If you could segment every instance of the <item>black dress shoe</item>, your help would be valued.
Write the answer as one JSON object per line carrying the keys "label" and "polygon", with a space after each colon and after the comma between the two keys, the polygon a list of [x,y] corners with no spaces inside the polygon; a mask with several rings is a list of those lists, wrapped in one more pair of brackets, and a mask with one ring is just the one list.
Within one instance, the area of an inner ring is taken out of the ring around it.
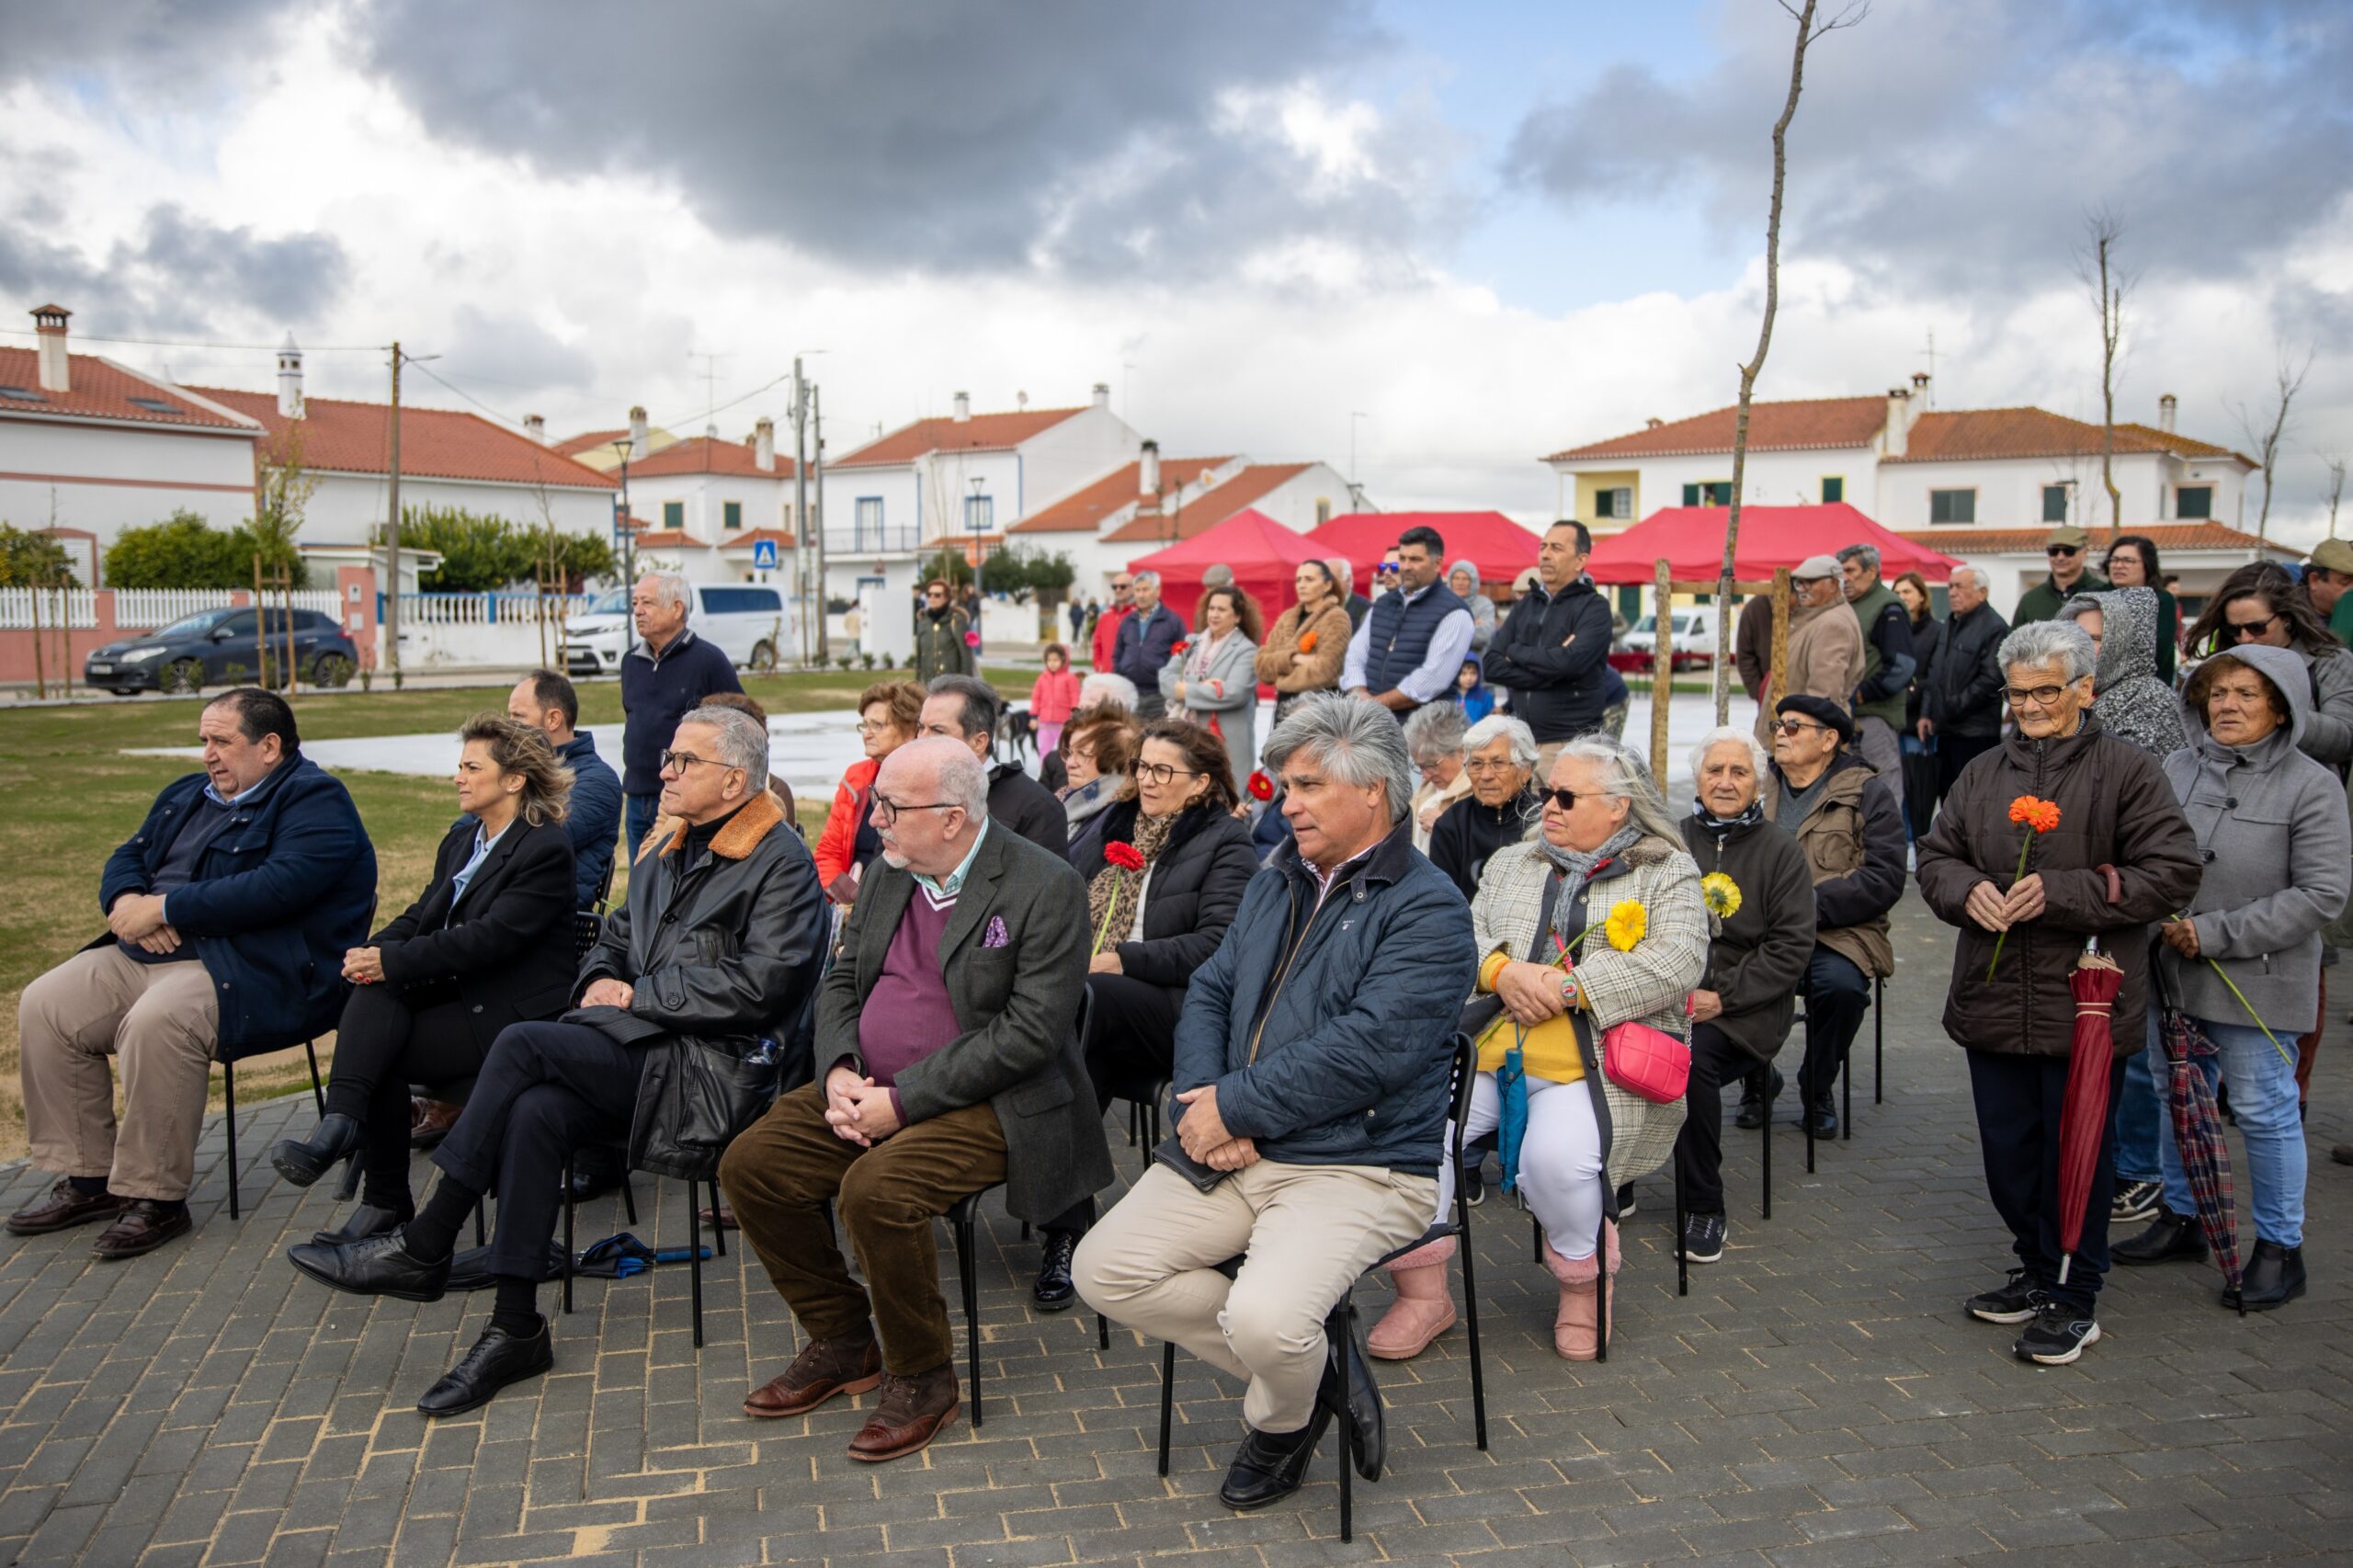
{"label": "black dress shoe", "polygon": [[414,1204],[399,1209],[381,1208],[363,1202],[356,1207],[340,1226],[315,1232],[312,1239],[313,1244],[325,1246],[337,1246],[387,1233],[409,1221],[414,1216]]}
{"label": "black dress shoe", "polygon": [[514,1336],[490,1325],[457,1366],[438,1381],[417,1403],[417,1410],[428,1416],[450,1416],[478,1408],[512,1383],[546,1373],[553,1364],[548,1320],[541,1316],[533,1334],[527,1336]]}
{"label": "black dress shoe", "polygon": [[1744,1080],[1744,1091],[1735,1117],[1735,1126],[1745,1130],[1754,1130],[1763,1127],[1768,1118],[1771,1101],[1779,1094],[1784,1081],[1778,1070],[1767,1067],[1750,1074]]}
{"label": "black dress shoe", "polygon": [[2262,1311],[2274,1309],[2306,1293],[2307,1278],[2300,1246],[2289,1249],[2273,1243],[2258,1239],[2242,1278],[2240,1291],[2224,1290],[2221,1301],[2226,1308]]}
{"label": "black dress shoe", "polygon": [[624,1163],[619,1152],[602,1145],[594,1145],[576,1150],[572,1162],[571,1199],[575,1205],[584,1204],[620,1187],[625,1175]]}
{"label": "black dress shoe", "polygon": [[274,1168],[290,1183],[304,1188],[313,1184],[337,1162],[360,1147],[363,1128],[356,1119],[338,1113],[327,1113],[307,1141],[286,1139],[273,1142],[269,1156]]}
{"label": "black dress shoe", "polygon": [[1220,1500],[1235,1510],[1252,1510],[1278,1502],[1300,1488],[1316,1447],[1331,1420],[1331,1410],[1319,1399],[1308,1426],[1292,1433],[1248,1432],[1234,1457],[1219,1492]]}
{"label": "black dress shoe", "polygon": [[[1351,1333],[1333,1347],[1318,1393],[1319,1406],[1330,1406],[1337,1413],[1336,1400],[1344,1393],[1352,1421],[1349,1457],[1359,1475],[1369,1482],[1378,1482],[1385,1461],[1385,1415],[1383,1403],[1362,1341],[1362,1324],[1352,1317]],[[1345,1390],[1342,1386],[1342,1366],[1345,1369]]]}
{"label": "black dress shoe", "polygon": [[1834,1097],[1830,1092],[1825,1092],[1808,1106],[1806,1113],[1807,1131],[1816,1139],[1827,1138],[1836,1134],[1838,1128],[1838,1117]]}
{"label": "black dress shoe", "polygon": [[1072,1260],[1080,1234],[1065,1231],[1051,1230],[1042,1233],[1040,1267],[1032,1289],[1033,1305],[1040,1311],[1059,1312],[1071,1307],[1076,1294],[1071,1271]]}
{"label": "black dress shoe", "polygon": [[300,1272],[330,1287],[352,1294],[383,1296],[420,1302],[438,1301],[445,1292],[451,1264],[448,1257],[430,1264],[412,1256],[404,1248],[404,1228],[397,1228],[384,1233],[341,1245],[301,1244],[289,1249],[288,1256]]}
{"label": "black dress shoe", "polygon": [[2194,1216],[2178,1214],[2161,1203],[2156,1216],[2141,1233],[2112,1244],[2109,1252],[2116,1262],[2130,1265],[2149,1265],[2175,1259],[2203,1260],[2208,1256],[2208,1244]]}

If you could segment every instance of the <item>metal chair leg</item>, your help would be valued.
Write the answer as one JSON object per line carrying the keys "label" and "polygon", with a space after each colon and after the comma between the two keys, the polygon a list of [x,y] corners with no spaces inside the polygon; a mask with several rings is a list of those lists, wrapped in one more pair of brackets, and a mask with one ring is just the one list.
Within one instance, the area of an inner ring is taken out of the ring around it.
{"label": "metal chair leg", "polygon": [[304,1045],[313,1087],[314,1100],[320,1114],[323,1118],[325,1112],[324,1091],[314,1041],[307,1039]]}
{"label": "metal chair leg", "polygon": [[[713,1213],[714,1256],[724,1257],[726,1254],[723,1225],[719,1222],[719,1217],[722,1203],[718,1182],[715,1176],[710,1179],[710,1202]],[[689,1198],[693,1198],[693,1184],[690,1183]]]}
{"label": "metal chair leg", "polygon": [[233,1063],[222,1062],[224,1087],[224,1123],[228,1166],[229,1212],[233,1221],[240,1216],[240,1204],[235,1117]]}
{"label": "metal chair leg", "polygon": [[574,1208],[572,1198],[573,1183],[573,1158],[567,1152],[563,1167],[563,1188],[564,1195],[564,1238],[562,1271],[563,1289],[562,1311],[567,1314],[572,1313],[574,1307]]}
{"label": "metal chair leg", "polygon": [[[1815,1173],[1815,1139],[1810,1104],[1802,1103],[1801,1120],[1805,1134],[1806,1153],[1806,1173],[1811,1175]],[[1805,1101],[1806,1096],[1802,1095],[1802,1102]]]}
{"label": "metal chair leg", "polygon": [[[1340,1349],[1341,1340],[1330,1340],[1330,1354],[1341,1364],[1337,1457],[1339,1474],[1339,1505],[1341,1537],[1343,1543],[1353,1542],[1352,1494],[1354,1478],[1352,1458],[1357,1444],[1355,1417],[1347,1392],[1345,1357]],[[1343,1334],[1348,1333],[1345,1297],[1341,1310],[1334,1314]]]}
{"label": "metal chair leg", "polygon": [[1470,1229],[1467,1193],[1459,1181],[1456,1191],[1458,1251],[1462,1275],[1474,1412],[1474,1426],[1477,1448],[1484,1452],[1488,1443],[1473,1251]]}
{"label": "metal chair leg", "polygon": [[640,1223],[637,1208],[634,1199],[633,1185],[630,1173],[624,1171],[621,1185],[623,1201],[629,1222],[633,1228]]}
{"label": "metal chair leg", "polygon": [[486,1199],[479,1199],[473,1209],[473,1223],[477,1248],[485,1246],[487,1242],[484,1210],[486,1206]]}
{"label": "metal chair leg", "polygon": [[1768,1102],[1764,1122],[1760,1130],[1761,1163],[1762,1167],[1761,1194],[1762,1218],[1768,1221],[1771,1218],[1772,1176],[1772,1128],[1771,1105]]}
{"label": "metal chair leg", "polygon": [[1687,1236],[1688,1211],[1684,1179],[1678,1164],[1675,1178],[1675,1220],[1676,1231],[1675,1250],[1677,1276],[1677,1297],[1688,1297],[1689,1278]]}
{"label": "metal chair leg", "polygon": [[951,1226],[958,1255],[959,1272],[967,1325],[969,1381],[973,1426],[977,1429],[983,1425],[976,1268],[976,1225],[970,1221]]}
{"label": "metal chair leg", "polygon": [[1874,1080],[1873,1105],[1883,1103],[1883,980],[1875,977],[1873,1017],[1874,1027]]}
{"label": "metal chair leg", "polygon": [[1162,1382],[1157,1473],[1165,1478],[1169,1471],[1176,1346],[1173,1342],[1164,1342],[1162,1363]]}
{"label": "metal chair leg", "polygon": [[692,1344],[697,1350],[704,1346],[702,1276],[698,1201],[698,1183],[689,1178],[687,1194],[689,1226],[690,1286],[692,1307]]}
{"label": "metal chair leg", "polygon": [[1110,1348],[1107,1317],[1098,1312],[1097,1315],[1098,1332],[1098,1348],[1105,1351]]}
{"label": "metal chair leg", "polygon": [[[1605,1214],[1599,1228],[1595,1256],[1597,1267],[1596,1299],[1597,1333],[1596,1361],[1606,1362],[1608,1355],[1610,1334],[1611,1303],[1610,1300],[1612,1278],[1608,1266],[1608,1244],[1609,1221]],[[1605,1168],[1600,1178],[1607,1185],[1608,1176]]]}
{"label": "metal chair leg", "polygon": [[1853,1128],[1853,1071],[1850,1042],[1849,1049],[1842,1053],[1840,1068],[1842,1085],[1843,1110],[1840,1133],[1841,1141],[1850,1141]]}

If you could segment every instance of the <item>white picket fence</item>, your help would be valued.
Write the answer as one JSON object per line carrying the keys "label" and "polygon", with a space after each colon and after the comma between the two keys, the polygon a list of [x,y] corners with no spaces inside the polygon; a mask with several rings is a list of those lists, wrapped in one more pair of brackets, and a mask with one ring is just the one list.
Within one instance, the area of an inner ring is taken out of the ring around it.
{"label": "white picket fence", "polygon": [[399,612],[404,630],[439,626],[489,626],[517,623],[536,624],[542,613],[557,622],[585,610],[594,597],[586,594],[549,596],[544,606],[537,595],[521,594],[418,594],[402,596]]}
{"label": "white picket fence", "polygon": [[[82,631],[97,627],[97,592],[113,593],[116,629],[126,631],[152,631],[199,611],[231,607],[236,601],[232,592],[210,590],[45,590],[0,588],[0,630],[55,629],[61,625]],[[332,590],[300,590],[292,596],[294,607],[337,617],[341,613],[337,595]]]}

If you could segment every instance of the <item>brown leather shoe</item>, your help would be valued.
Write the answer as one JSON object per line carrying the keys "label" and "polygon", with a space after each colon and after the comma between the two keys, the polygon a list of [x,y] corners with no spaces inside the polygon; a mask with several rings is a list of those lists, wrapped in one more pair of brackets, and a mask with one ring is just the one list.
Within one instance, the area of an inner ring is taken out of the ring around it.
{"label": "brown leather shoe", "polygon": [[192,1221],[184,1200],[130,1199],[116,1221],[95,1242],[92,1252],[101,1260],[117,1261],[141,1256],[192,1231]]}
{"label": "brown leather shoe", "polygon": [[438,1144],[454,1125],[463,1108],[460,1105],[430,1099],[412,1097],[412,1125],[410,1142],[412,1149],[428,1149]]}
{"label": "brown leather shoe", "polygon": [[920,1451],[951,1423],[960,1407],[960,1390],[953,1361],[912,1377],[884,1374],[880,1403],[849,1445],[847,1456],[860,1461],[881,1462]]}
{"label": "brown leather shoe", "polygon": [[732,1208],[722,1204],[715,1208],[706,1206],[699,1210],[701,1223],[723,1230],[735,1230],[740,1229],[736,1217]]}
{"label": "brown leather shoe", "polygon": [[70,1179],[61,1177],[44,1198],[7,1217],[5,1227],[10,1233],[26,1236],[54,1233],[104,1218],[110,1219],[121,1211],[128,1200],[108,1194],[87,1197],[75,1188]]}
{"label": "brown leather shoe", "polygon": [[856,1394],[872,1390],[883,1380],[880,1346],[870,1332],[866,1336],[811,1341],[782,1374],[752,1392],[743,1405],[746,1415],[760,1418],[780,1418],[801,1415],[840,1393]]}

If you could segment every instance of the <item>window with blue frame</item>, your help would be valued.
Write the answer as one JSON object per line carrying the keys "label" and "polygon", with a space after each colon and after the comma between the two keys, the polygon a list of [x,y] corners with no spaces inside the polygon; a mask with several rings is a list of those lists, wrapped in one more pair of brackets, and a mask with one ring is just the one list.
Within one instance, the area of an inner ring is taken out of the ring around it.
{"label": "window with blue frame", "polygon": [[994,500],[992,495],[968,495],[965,500],[964,526],[968,532],[988,532],[994,528]]}

